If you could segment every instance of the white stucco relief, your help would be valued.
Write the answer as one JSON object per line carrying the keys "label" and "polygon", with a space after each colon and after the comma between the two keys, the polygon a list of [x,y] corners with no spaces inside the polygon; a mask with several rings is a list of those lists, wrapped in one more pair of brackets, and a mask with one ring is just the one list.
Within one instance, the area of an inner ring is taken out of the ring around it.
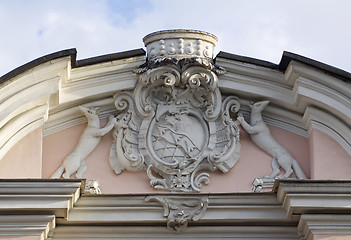
{"label": "white stucco relief", "polygon": [[240,108],[239,98],[232,96],[222,99],[218,84],[217,74],[223,73],[224,69],[219,68],[213,64],[212,53],[216,39],[213,35],[197,31],[183,31],[167,31],[151,34],[144,38],[148,53],[148,61],[136,70],[139,80],[133,92],[123,92],[115,94],[115,106],[119,113],[115,127],[114,136],[115,140],[110,152],[110,162],[113,169],[118,174],[124,170],[135,171],[146,170],[152,187],[165,190],[186,192],[193,191],[200,191],[202,184],[209,184],[209,171],[220,170],[225,173],[230,170],[238,160],[240,147],[238,122],[232,121],[231,116],[236,115]]}
{"label": "white stucco relief", "polygon": [[100,187],[100,185],[98,181],[94,179],[87,181],[85,185],[85,189],[84,193],[95,194],[102,194]]}
{"label": "white stucco relief", "polygon": [[187,228],[189,222],[197,221],[197,220],[201,219],[206,212],[209,203],[208,196],[196,195],[175,195],[171,196],[163,195],[155,196],[151,195],[146,197],[144,201],[156,201],[160,203],[163,207],[163,216],[167,218],[167,228],[175,231],[179,233],[183,231]]}
{"label": "white stucco relief", "polygon": [[[269,102],[265,101],[255,103],[251,107],[251,123],[247,123],[239,112],[240,108],[240,99],[235,96],[229,96],[223,97],[219,88],[217,75],[226,73],[224,69],[215,65],[212,57],[214,44],[217,40],[213,35],[198,31],[176,30],[158,32],[148,35],[144,39],[148,54],[146,62],[134,70],[138,77],[138,81],[133,91],[124,91],[114,94],[114,105],[117,112],[116,118],[110,114],[109,121],[105,127],[100,128],[100,121],[95,109],[80,108],[88,120],[88,125],[81,136],[79,142],[73,152],[68,155],[52,177],[57,178],[61,177],[68,178],[76,172],[75,177],[80,178],[86,169],[84,159],[92,152],[99,142],[102,136],[114,128],[113,135],[114,140],[110,150],[109,162],[115,173],[119,174],[125,171],[146,171],[153,188],[166,190],[174,192],[200,192],[203,184],[209,184],[210,180],[209,172],[219,170],[226,173],[235,165],[239,158],[240,146],[240,125],[249,133],[254,143],[273,158],[272,163],[273,172],[268,176],[254,179],[254,187],[271,186],[276,178],[287,179],[294,173],[299,180],[307,177],[290,153],[273,138],[261,116],[261,112]],[[284,175],[279,175],[281,167],[285,171]]]}
{"label": "white stucco relief", "polygon": [[[250,136],[253,142],[261,149],[272,157],[272,161],[271,164],[272,168],[272,172],[270,175],[255,179],[253,183],[256,188],[254,188],[254,191],[258,191],[263,186],[268,184],[269,187],[273,187],[274,179],[288,179],[295,171],[296,179],[306,179],[306,176],[303,171],[298,162],[294,158],[289,151],[280,144],[271,134],[269,129],[264,121],[262,117],[262,112],[269,103],[269,101],[260,101],[249,105],[251,109],[250,123],[246,122],[243,116],[239,116],[238,120],[243,128]],[[282,175],[279,175],[281,170],[281,168],[286,172]]]}
{"label": "white stucco relief", "polygon": [[96,109],[92,108],[87,108],[80,106],[79,108],[86,117],[88,121],[88,125],[84,130],[75,148],[63,161],[63,162],[50,178],[59,178],[62,176],[65,178],[70,178],[71,175],[75,173],[75,178],[82,178],[83,173],[86,171],[87,167],[85,162],[85,158],[93,151],[100,141],[102,136],[109,132],[114,126],[116,121],[113,115],[110,115],[109,120],[105,127],[100,128],[100,120],[97,113]]}

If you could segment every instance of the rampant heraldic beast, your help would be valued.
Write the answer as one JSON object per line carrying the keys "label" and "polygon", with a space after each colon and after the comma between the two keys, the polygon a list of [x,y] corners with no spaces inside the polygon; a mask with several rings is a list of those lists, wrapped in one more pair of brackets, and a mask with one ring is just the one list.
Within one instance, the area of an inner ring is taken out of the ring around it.
{"label": "rampant heraldic beast", "polygon": [[[302,179],[306,177],[301,168],[291,154],[273,138],[262,118],[261,112],[269,102],[265,101],[258,102],[252,105],[251,120],[249,125],[240,113],[240,100],[234,96],[222,96],[218,86],[218,79],[217,75],[226,73],[224,69],[215,65],[213,58],[213,49],[217,39],[214,35],[205,32],[190,30],[170,30],[152,33],[143,38],[147,51],[147,58],[145,63],[135,70],[138,78],[134,91],[125,91],[114,94],[114,104],[117,111],[117,117],[110,115],[110,121],[105,127],[100,129],[99,119],[95,109],[80,108],[88,119],[88,125],[74,151],[64,160],[62,164],[52,177],[57,179],[62,175],[68,179],[72,173],[77,172],[76,176],[81,176],[86,169],[84,159],[96,146],[103,135],[114,128],[113,136],[114,140],[110,150],[109,162],[116,175],[125,170],[132,171],[146,171],[152,187],[175,192],[200,192],[203,184],[208,184],[210,180],[209,172],[217,170],[228,172],[236,163],[239,157],[240,147],[240,125],[249,133],[254,143],[264,151],[272,156],[272,165],[273,171],[271,175],[254,179],[254,191],[258,191],[265,186],[272,187],[275,178],[289,178],[294,172],[297,178]],[[279,175],[281,168],[285,170],[285,175]]]}
{"label": "rampant heraldic beast", "polygon": [[146,170],[149,177],[151,186],[157,189],[186,192],[200,191],[202,184],[209,184],[209,171],[220,170],[225,173],[234,166],[238,159],[240,147],[238,122],[232,120],[232,116],[240,110],[240,104],[237,97],[231,96],[222,98],[218,85],[217,75],[226,71],[214,65],[212,57],[216,37],[208,33],[190,30],[171,30],[158,32],[148,35],[144,39],[147,50],[147,61],[136,70],[139,80],[133,92],[121,92],[114,95],[115,101],[115,106],[119,113],[115,124],[114,141],[110,153],[110,163],[117,175],[124,170],[135,171]]}

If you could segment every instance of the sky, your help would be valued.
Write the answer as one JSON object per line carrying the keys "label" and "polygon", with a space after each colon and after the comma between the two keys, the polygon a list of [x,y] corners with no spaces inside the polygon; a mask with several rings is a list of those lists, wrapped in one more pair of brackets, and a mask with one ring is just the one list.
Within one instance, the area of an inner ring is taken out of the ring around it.
{"label": "sky", "polygon": [[141,38],[150,33],[161,30],[174,29],[194,29],[208,32],[217,36],[219,41],[215,49],[215,54],[221,51],[268,61],[278,65],[284,51],[292,52],[330,65],[351,72],[351,13],[351,0],[295,0],[291,1],[277,0],[217,0],[213,1],[203,0],[49,0],[0,0],[0,76],[30,61],[42,56],[65,49],[77,48],[77,59],[81,59],[140,48],[145,48]]}

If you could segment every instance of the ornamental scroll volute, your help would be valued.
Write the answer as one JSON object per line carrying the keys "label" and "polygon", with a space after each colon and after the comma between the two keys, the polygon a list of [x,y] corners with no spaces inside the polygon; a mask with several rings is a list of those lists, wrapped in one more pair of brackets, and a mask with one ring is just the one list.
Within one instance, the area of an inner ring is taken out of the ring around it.
{"label": "ornamental scroll volute", "polygon": [[223,99],[219,90],[217,74],[222,74],[224,70],[214,65],[212,57],[214,45],[217,39],[213,35],[198,31],[176,30],[158,32],[148,35],[144,39],[148,54],[146,63],[139,67],[136,72],[139,76],[138,82],[133,92],[123,92],[115,94],[115,105],[119,113],[114,133],[115,141],[110,154],[110,163],[117,174],[124,170],[135,171],[146,170],[149,177],[151,186],[157,189],[186,192],[200,191],[202,184],[209,184],[209,171],[220,170],[225,173],[234,166],[238,159],[240,147],[238,123],[231,119],[240,110],[240,103],[236,97],[230,96]]}

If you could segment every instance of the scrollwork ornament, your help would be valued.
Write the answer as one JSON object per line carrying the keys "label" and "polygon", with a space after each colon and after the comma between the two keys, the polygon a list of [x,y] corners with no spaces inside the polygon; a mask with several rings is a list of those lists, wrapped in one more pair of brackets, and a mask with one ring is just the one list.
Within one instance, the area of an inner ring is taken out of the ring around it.
{"label": "scrollwork ornament", "polygon": [[237,97],[229,96],[223,100],[222,107],[222,117],[216,121],[217,129],[216,137],[218,145],[215,147],[215,151],[212,152],[209,157],[209,162],[213,163],[217,168],[226,173],[231,168],[232,168],[237,161],[239,157],[239,153],[241,145],[239,141],[240,137],[240,130],[238,126],[238,122],[232,120],[231,115],[235,114],[239,111],[240,107],[240,103]]}
{"label": "scrollwork ornament", "polygon": [[145,201],[156,201],[160,203],[163,207],[163,216],[167,218],[167,227],[172,230],[179,232],[177,233],[184,231],[187,227],[189,222],[194,221],[198,221],[206,212],[208,205],[208,196],[151,196],[146,196]]}
{"label": "scrollwork ornament", "polygon": [[144,168],[144,158],[139,152],[137,148],[137,140],[139,128],[139,124],[140,120],[135,110],[135,105],[132,94],[128,92],[122,92],[114,95],[115,101],[115,106],[117,110],[122,112],[118,117],[115,126],[113,135],[114,137],[114,141],[112,146],[110,150],[110,163],[117,175],[125,169],[132,171],[138,171]]}
{"label": "scrollwork ornament", "polygon": [[[149,58],[136,72],[139,77],[137,84],[133,92],[115,94],[115,106],[119,113],[115,129],[115,153],[111,150],[111,159],[115,154],[117,161],[110,161],[116,173],[120,173],[124,169],[135,171],[145,169],[150,180],[150,184],[153,188],[167,190],[174,192],[200,192],[203,185],[210,183],[210,172],[218,170],[226,172],[233,167],[238,159],[240,147],[238,122],[233,120],[236,116],[240,107],[239,99],[235,97],[228,97],[223,99],[219,88],[216,70],[224,72],[224,68],[216,67],[213,63],[213,59],[200,56],[186,55],[197,51],[201,52],[206,49],[211,52],[207,41],[199,39],[192,41],[188,39],[184,42],[182,38],[176,37],[174,41],[167,38],[160,38],[157,42],[153,42],[153,49],[158,49],[165,53]],[[183,51],[186,57],[179,58]]]}
{"label": "scrollwork ornament", "polygon": [[209,170],[214,171],[215,169],[215,167],[208,164],[202,164],[204,165],[199,165],[192,173],[191,178],[191,182],[192,188],[196,191],[200,192],[203,185],[203,184],[208,185],[210,182],[210,174],[207,172],[203,172],[199,173],[200,171]]}
{"label": "scrollwork ornament", "polygon": [[118,111],[123,112],[119,115],[115,129],[117,157],[121,166],[115,165],[114,169],[117,174],[122,168],[134,171],[146,168],[152,188],[168,190],[174,192],[200,192],[203,184],[210,184],[210,174],[203,171],[214,171],[218,169],[225,173],[237,162],[240,147],[239,138],[239,129],[236,122],[231,119],[239,110],[240,104],[236,97],[227,97],[223,101],[218,86],[218,80],[216,75],[207,69],[196,66],[190,67],[181,73],[177,68],[171,66],[158,68],[150,70],[140,75],[139,83],[133,93],[124,93],[116,94],[115,106]]}

